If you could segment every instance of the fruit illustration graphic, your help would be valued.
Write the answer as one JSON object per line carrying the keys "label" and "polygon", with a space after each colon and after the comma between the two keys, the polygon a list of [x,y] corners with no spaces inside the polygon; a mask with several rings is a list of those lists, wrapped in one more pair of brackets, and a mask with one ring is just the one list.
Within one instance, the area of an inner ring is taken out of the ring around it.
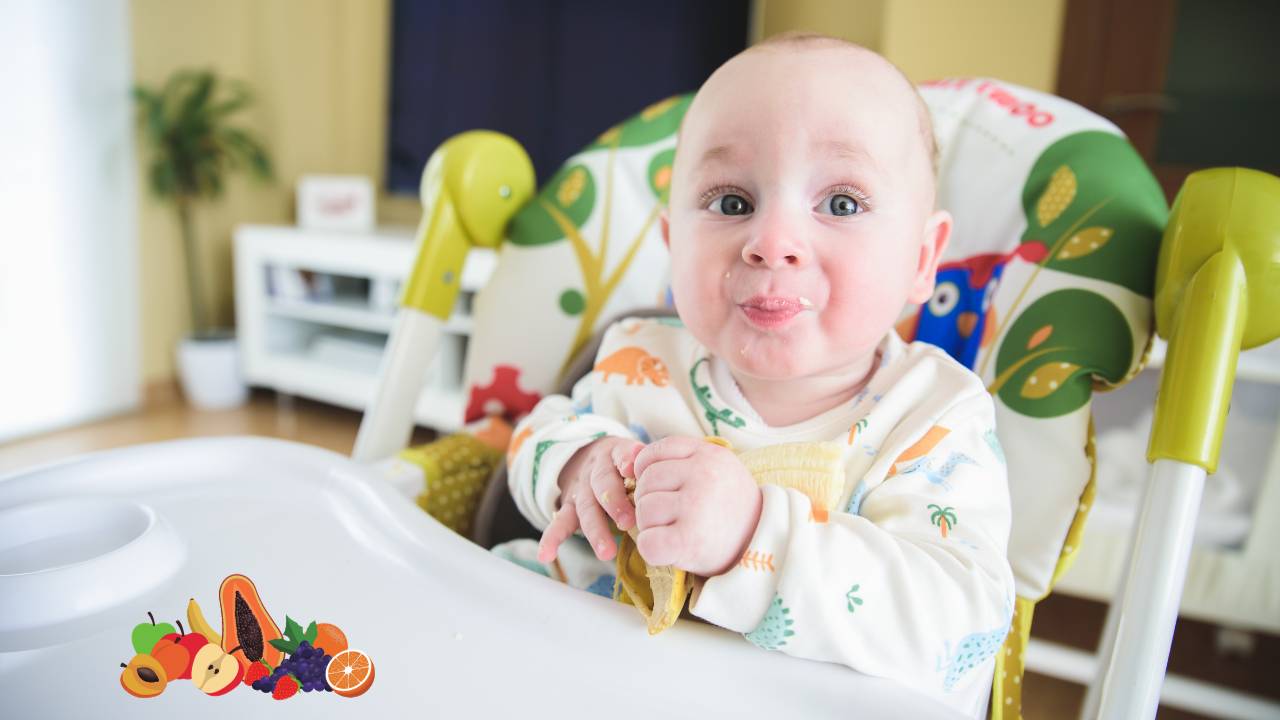
{"label": "fruit illustration graphic", "polygon": [[122,687],[133,696],[141,698],[155,697],[164,691],[168,681],[167,675],[163,666],[151,655],[144,653],[138,653],[127,663],[121,663],[123,670],[120,679]]}
{"label": "fruit illustration graphic", "polygon": [[293,696],[298,692],[300,685],[296,679],[290,675],[286,675],[278,680],[272,692],[273,699],[280,700],[288,699]]}
{"label": "fruit illustration graphic", "polygon": [[171,680],[189,678],[193,653],[191,649],[182,642],[183,635],[176,633],[169,633],[160,638],[150,651],[150,655],[165,669],[166,676]]}
{"label": "fruit illustration graphic", "polygon": [[263,660],[272,667],[278,666],[283,658],[283,652],[272,645],[270,641],[282,638],[279,628],[264,607],[255,585],[245,575],[233,574],[224,579],[219,590],[219,598],[223,629],[222,648],[240,648],[236,656],[244,668],[256,661]]}
{"label": "fruit illustration graphic", "polygon": [[133,629],[131,639],[135,652],[141,654],[148,654],[160,639],[164,636],[175,632],[175,628],[169,623],[156,624],[151,612],[146,613],[150,619],[150,623],[141,623]]}
{"label": "fruit illustration graphic", "polygon": [[234,654],[241,648],[234,648],[230,651],[224,651],[220,646],[207,642],[195,655],[191,678],[196,687],[207,694],[213,696],[226,694],[238,686],[244,674],[244,668]]}
{"label": "fruit illustration graphic", "polygon": [[271,671],[263,662],[259,661],[250,665],[243,678],[244,684],[253,686],[260,680],[270,675]]}
{"label": "fruit illustration graphic", "polygon": [[[219,589],[219,608],[223,623],[223,633],[214,632],[194,598],[188,599],[187,618],[193,627],[189,633],[181,620],[176,621],[177,629],[167,623],[156,623],[153,613],[147,613],[149,622],[134,627],[130,641],[138,651],[128,663],[121,663],[120,685],[131,695],[142,698],[158,696],[176,679],[190,679],[197,689],[210,696],[224,695],[244,683],[281,701],[302,692],[336,692],[329,675],[339,678],[343,696],[353,697],[365,693],[373,680],[373,664],[365,653],[350,650],[345,632],[334,624],[310,622],[305,627],[286,615],[283,635],[266,610],[253,582],[242,574],[227,575]],[[343,659],[335,665],[335,654]]]}
{"label": "fruit illustration graphic", "polygon": [[[191,675],[191,666],[196,653],[209,642],[203,634],[197,633],[186,633],[182,626],[181,621],[176,621],[180,633],[171,633],[164,636],[152,650],[151,654],[158,659],[165,665],[171,679],[189,679]],[[176,662],[179,657],[183,658],[183,665],[179,674],[174,674],[169,668],[168,662]],[[179,654],[173,650],[173,645],[181,648],[183,652]],[[161,659],[162,653],[165,658],[172,658],[172,660]]]}
{"label": "fruit illustration graphic", "polygon": [[334,656],[327,666],[325,675],[327,683],[332,687],[334,692],[343,697],[356,697],[366,692],[373,683],[375,672],[371,659],[361,651],[349,649]]}
{"label": "fruit illustration graphic", "polygon": [[335,625],[328,623],[319,623],[317,627],[317,636],[314,643],[315,647],[330,655],[335,655],[349,648],[348,642],[344,632]]}
{"label": "fruit illustration graphic", "polygon": [[201,609],[193,597],[189,601],[187,611],[188,622],[192,633],[197,633],[204,636],[208,642],[221,645],[222,641],[221,634],[214,630],[212,626],[207,622]]}
{"label": "fruit illustration graphic", "polygon": [[296,647],[280,665],[270,668],[271,672],[264,676],[255,671],[255,679],[251,684],[254,689],[266,693],[275,693],[282,679],[289,677],[296,681],[302,692],[327,692],[332,690],[326,680],[326,670],[332,657],[319,648],[312,647],[299,625],[288,619],[286,635],[292,639],[284,642],[290,642],[302,634],[304,639],[297,641]]}

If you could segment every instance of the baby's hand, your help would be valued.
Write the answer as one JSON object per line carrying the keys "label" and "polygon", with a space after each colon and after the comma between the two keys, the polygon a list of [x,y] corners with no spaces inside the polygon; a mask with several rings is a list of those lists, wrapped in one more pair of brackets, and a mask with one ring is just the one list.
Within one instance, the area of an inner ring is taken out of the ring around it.
{"label": "baby's hand", "polygon": [[732,451],[700,439],[671,436],[644,447],[634,459],[634,472],[638,480],[635,494],[638,550],[649,565],[672,565],[697,575],[714,576],[728,571],[741,557],[757,526],[762,506],[762,495],[754,479]]}
{"label": "baby's hand", "polygon": [[606,516],[606,512],[621,530],[626,530],[634,524],[634,509],[628,500],[622,478],[631,476],[631,464],[644,445],[632,439],[606,437],[592,442],[578,450],[564,466],[560,474],[561,501],[559,510],[542,535],[538,551],[538,560],[545,563],[554,560],[559,546],[580,527],[600,560],[607,561],[615,557],[616,547]]}

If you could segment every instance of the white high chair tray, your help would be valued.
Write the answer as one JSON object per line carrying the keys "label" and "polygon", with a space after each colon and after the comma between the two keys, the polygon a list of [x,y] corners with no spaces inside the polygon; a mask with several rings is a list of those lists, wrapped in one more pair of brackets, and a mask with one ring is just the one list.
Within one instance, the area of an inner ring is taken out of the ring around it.
{"label": "white high chair tray", "polygon": [[[368,469],[330,451],[289,442],[247,437],[164,442],[93,454],[0,478],[0,715],[11,718],[102,717],[392,717],[595,716],[655,718],[692,715],[778,717],[955,717],[954,711],[889,681],[752,647],[736,634],[686,620],[652,638],[634,609],[558,584],[493,556],[437,523]],[[134,698],[120,686],[120,664],[132,658],[131,631],[152,612],[157,622],[185,621],[188,598],[195,598],[216,630],[221,626],[217,595],[222,579],[237,572],[254,580],[267,612],[283,630],[286,614],[299,622],[334,622],[376,665],[375,681],[366,694],[349,700],[332,693],[302,693],[283,702],[243,685],[223,696],[207,696],[187,681],[174,681],[156,698]]]}

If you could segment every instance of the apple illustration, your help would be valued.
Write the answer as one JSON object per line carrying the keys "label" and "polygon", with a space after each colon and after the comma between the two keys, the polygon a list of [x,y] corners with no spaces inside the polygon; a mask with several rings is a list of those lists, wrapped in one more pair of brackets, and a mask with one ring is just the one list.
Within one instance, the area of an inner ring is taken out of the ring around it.
{"label": "apple illustration", "polygon": [[170,633],[163,636],[152,649],[150,654],[164,666],[170,680],[177,679],[190,679],[191,669],[195,654],[209,641],[200,633],[185,633],[181,620],[177,620],[179,633]]}
{"label": "apple illustration", "polygon": [[187,649],[189,657],[188,663],[184,670],[183,674],[179,675],[179,679],[187,679],[191,677],[191,670],[194,659],[199,650],[209,643],[208,639],[201,633],[185,633],[180,620],[177,621],[179,629],[182,633],[178,639],[178,643]]}
{"label": "apple illustration", "polygon": [[179,642],[179,636],[175,634],[169,634],[160,639],[149,653],[164,669],[166,677],[170,679],[178,679],[190,668],[192,661],[190,651]]}
{"label": "apple illustration", "polygon": [[138,654],[148,654],[160,639],[167,634],[173,633],[175,629],[169,623],[155,624],[153,613],[147,612],[151,623],[141,623],[133,629],[131,637],[133,647]]}
{"label": "apple illustration", "polygon": [[227,652],[216,644],[208,643],[195,654],[191,672],[191,680],[199,689],[209,695],[214,696],[225,694],[238,686],[244,674],[244,670],[239,660],[232,654],[241,649],[239,645]]}

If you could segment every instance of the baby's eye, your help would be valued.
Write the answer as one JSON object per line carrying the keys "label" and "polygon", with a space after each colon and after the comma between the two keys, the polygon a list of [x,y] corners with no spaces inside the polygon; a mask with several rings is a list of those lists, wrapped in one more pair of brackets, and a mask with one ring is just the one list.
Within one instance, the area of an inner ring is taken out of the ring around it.
{"label": "baby's eye", "polygon": [[820,206],[821,210],[826,211],[835,216],[846,216],[856,214],[864,211],[864,209],[858,200],[851,196],[846,194],[832,194],[825,199]]}
{"label": "baby's eye", "polygon": [[712,211],[725,215],[742,215],[749,214],[753,209],[749,202],[740,195],[732,194],[726,194],[712,201],[709,207]]}

